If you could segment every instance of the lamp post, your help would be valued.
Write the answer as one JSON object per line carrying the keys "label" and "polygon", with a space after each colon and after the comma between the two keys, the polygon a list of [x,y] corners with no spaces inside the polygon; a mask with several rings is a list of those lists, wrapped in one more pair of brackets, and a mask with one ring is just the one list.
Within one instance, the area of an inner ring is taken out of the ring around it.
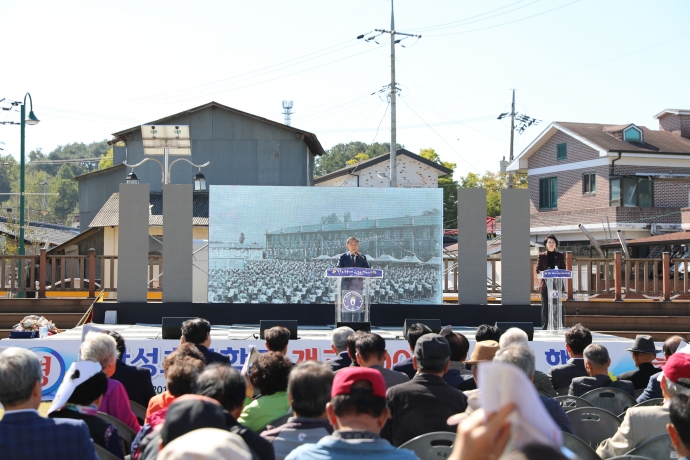
{"label": "lamp post", "polygon": [[177,159],[170,164],[167,169],[165,168],[161,162],[153,158],[146,158],[139,163],[132,165],[125,163],[125,166],[132,168],[132,169],[125,179],[127,184],[138,184],[140,180],[134,171],[135,168],[148,161],[153,161],[159,164],[162,170],[162,181],[163,185],[171,183],[170,182],[171,169],[173,165],[179,161],[184,161],[195,167],[199,168],[199,172],[195,176],[193,180],[194,182],[194,191],[204,191],[207,189],[206,178],[201,172],[201,168],[208,166],[210,161],[200,165],[198,165],[184,158]]}
{"label": "lamp post", "polygon": [[[27,92],[24,98],[23,104],[21,106],[21,116],[20,129],[21,133],[20,156],[20,225],[19,244],[18,255],[25,255],[24,236],[24,228],[25,224],[24,219],[25,193],[25,124],[34,125],[38,124],[40,120],[34,115],[31,95]],[[29,97],[30,107],[30,111],[28,117],[26,117],[25,106],[26,108],[26,98]]]}

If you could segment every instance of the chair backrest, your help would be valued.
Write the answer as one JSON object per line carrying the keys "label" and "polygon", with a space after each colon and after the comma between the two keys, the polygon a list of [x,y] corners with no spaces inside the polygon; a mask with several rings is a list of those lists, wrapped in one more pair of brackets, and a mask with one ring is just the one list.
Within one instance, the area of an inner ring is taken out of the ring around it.
{"label": "chair backrest", "polygon": [[124,454],[126,454],[131,451],[131,445],[137,433],[136,433],[127,425],[123,422],[116,418],[110,415],[103,412],[98,412],[97,416],[102,419],[113,425],[117,430],[119,434]]}
{"label": "chair backrest", "polygon": [[562,396],[568,395],[569,390],[569,386],[565,386],[567,387],[564,387],[557,389],[556,390],[557,395]]}
{"label": "chair backrest", "polygon": [[576,396],[556,396],[554,399],[559,402],[559,403],[565,412],[580,407],[593,407],[593,405],[588,401]]}
{"label": "chair backrest", "polygon": [[566,432],[562,432],[563,445],[577,455],[579,460],[600,460],[600,458],[592,447],[586,442],[576,436]]}
{"label": "chair backrest", "polygon": [[101,446],[97,444],[94,444],[95,452],[99,460],[120,460],[120,458],[115,455]]}
{"label": "chair backrest", "polygon": [[130,403],[130,407],[135,416],[139,419],[141,419],[141,424],[146,418],[146,408],[145,408],[137,402],[130,400],[129,403]]}
{"label": "chair backrest", "polygon": [[633,407],[636,403],[632,396],[626,392],[617,388],[605,387],[592,390],[582,395],[581,397],[589,402],[594,406],[604,409],[614,414],[621,414],[630,407]]}
{"label": "chair backrest", "polygon": [[588,443],[591,447],[596,448],[600,442],[613,436],[622,422],[614,414],[600,408],[594,407],[580,407],[565,413],[571,422],[574,431],[577,437]]}
{"label": "chair backrest", "polygon": [[417,437],[410,440],[398,447],[400,449],[408,449],[413,451],[418,456],[420,460],[434,460],[440,458],[447,458],[452,451],[454,441],[456,437],[456,433],[446,432],[432,432]]}
{"label": "chair backrest", "polygon": [[652,398],[654,399],[650,399],[638,404],[633,407],[652,406],[658,406],[662,404],[664,400],[662,399],[664,398]]}
{"label": "chair backrest", "polygon": [[633,455],[637,455],[652,458],[655,460],[661,460],[673,458],[679,458],[668,434],[662,434],[664,435],[657,436],[647,441],[641,445],[631,450],[626,454]]}
{"label": "chair backrest", "polygon": [[645,457],[634,455],[629,455],[627,454],[625,455],[613,457],[608,458],[607,460],[654,460],[647,457]]}
{"label": "chair backrest", "polygon": [[636,399],[643,394],[645,389],[638,389],[634,391],[634,398]]}
{"label": "chair backrest", "polygon": [[552,396],[544,391],[540,390],[538,390],[538,393],[543,396],[548,398],[552,398]]}

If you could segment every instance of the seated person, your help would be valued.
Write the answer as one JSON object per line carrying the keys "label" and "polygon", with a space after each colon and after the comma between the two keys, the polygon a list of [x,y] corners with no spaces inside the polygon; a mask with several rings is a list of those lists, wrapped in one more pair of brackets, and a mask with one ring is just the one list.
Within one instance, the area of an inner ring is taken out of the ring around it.
{"label": "seated person", "polygon": [[123,361],[126,348],[124,340],[120,334],[114,331],[102,331],[115,339],[118,356],[116,363],[116,369],[111,378],[122,383],[126,390],[130,400],[135,402],[146,408],[150,399],[155,395],[149,370],[132,365],[128,365]]}
{"label": "seated person", "polygon": [[669,406],[670,419],[670,423],[666,425],[672,443],[677,453],[679,458],[685,459],[690,458],[690,396],[683,394],[677,394],[672,399]]}
{"label": "seated person", "polygon": [[334,431],[326,416],[326,406],[330,399],[332,385],[334,374],[328,364],[314,361],[306,361],[294,367],[290,373],[288,385],[288,396],[294,415],[288,419],[286,423],[274,428],[269,426],[260,436],[273,444],[276,460],[282,460],[292,451],[301,445],[308,443],[315,443],[325,436],[329,435]]}
{"label": "seated person", "polygon": [[389,370],[384,367],[386,355],[386,344],[384,339],[380,335],[371,333],[364,333],[356,340],[356,359],[360,367],[372,368],[380,372],[384,378],[387,389],[395,385],[409,381],[409,379],[405,373]]}
{"label": "seated person", "polygon": [[49,419],[62,419],[83,420],[88,427],[91,438],[95,444],[99,445],[117,457],[124,459],[118,431],[113,425],[98,417],[98,411],[103,395],[107,392],[108,378],[102,370],[101,364],[92,361],[79,361],[73,363],[67,372],[56,394],[56,398],[48,412]]}
{"label": "seated person", "polygon": [[448,341],[451,349],[450,366],[448,370],[443,377],[447,384],[462,391],[466,391],[476,389],[476,384],[471,371],[466,369],[464,361],[466,360],[470,345],[466,337],[462,334],[453,332],[449,329],[445,335],[443,329],[441,333]]}
{"label": "seated person", "polygon": [[181,335],[180,344],[189,343],[194,344],[204,357],[205,363],[210,364],[216,362],[229,365],[230,361],[228,356],[209,350],[211,343],[211,339],[210,335],[211,327],[210,323],[206,320],[201,318],[189,319],[182,324],[181,331]]}
{"label": "seated person", "polygon": [[564,388],[569,387],[573,378],[580,377],[584,377],[588,375],[584,365],[583,352],[586,347],[592,343],[592,336],[590,330],[580,324],[577,324],[566,332],[565,337],[565,344],[566,350],[570,358],[566,364],[551,367],[547,375],[550,379],[553,387],[557,390]]}
{"label": "seated person", "polygon": [[630,351],[632,356],[633,361],[637,369],[619,374],[616,379],[631,381],[633,383],[635,390],[646,388],[649,382],[650,377],[660,371],[652,363],[656,356],[661,350],[657,350],[652,336],[648,335],[637,335],[631,348],[625,350]]}
{"label": "seated person", "polygon": [[242,424],[257,432],[261,430],[269,423],[287,414],[290,408],[287,395],[288,377],[293,366],[292,362],[280,353],[270,351],[261,355],[254,363],[249,372],[249,380],[252,386],[261,393],[249,404],[244,407],[237,421]]}
{"label": "seated person", "polygon": [[500,330],[496,325],[481,324],[477,329],[475,334],[475,338],[476,342],[489,341],[494,341],[499,342],[501,335],[502,335]]}
{"label": "seated person", "polygon": [[[650,377],[647,386],[641,395],[637,398],[636,403],[639,404],[650,399],[663,398],[659,380],[661,372],[658,372]],[[682,344],[686,343],[682,337],[676,335],[668,338],[664,343],[662,349],[664,356],[666,362],[672,354],[673,355],[680,346]]]}
{"label": "seated person", "polygon": [[625,391],[634,397],[634,387],[631,382],[623,380],[612,381],[608,374],[608,370],[611,361],[609,357],[608,351],[603,345],[597,344],[591,344],[585,348],[583,353],[585,368],[589,376],[574,378],[571,383],[568,394],[572,396],[580,396],[594,389],[605,387],[617,388]]}
{"label": "seated person", "polygon": [[352,363],[352,360],[349,355],[348,350],[348,337],[354,334],[354,330],[348,327],[344,326],[333,330],[331,334],[331,349],[336,353],[336,357],[328,361],[329,364],[334,372],[345,367],[349,367]]}
{"label": "seated person", "polygon": [[279,352],[286,356],[288,345],[290,338],[290,331],[286,327],[280,326],[276,326],[269,329],[264,332],[265,342],[268,351]]}
{"label": "seated person", "polygon": [[[499,348],[502,349],[512,345],[522,345],[529,348],[528,336],[526,332],[518,328],[513,327],[506,330],[501,336],[499,340]],[[542,392],[552,398],[558,396],[552,385],[550,380],[547,375],[540,371],[536,370],[533,377],[533,383],[538,391]]]}
{"label": "seated person", "polygon": [[[406,339],[413,356],[417,340],[422,336],[432,332],[429,327],[421,323],[413,323],[407,330]],[[391,370],[404,373],[411,379],[416,375],[416,370],[412,364],[413,358],[411,357],[394,363]]]}

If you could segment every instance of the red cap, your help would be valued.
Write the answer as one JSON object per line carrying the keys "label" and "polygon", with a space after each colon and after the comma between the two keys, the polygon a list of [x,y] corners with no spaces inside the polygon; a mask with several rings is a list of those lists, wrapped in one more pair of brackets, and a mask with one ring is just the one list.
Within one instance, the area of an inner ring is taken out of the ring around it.
{"label": "red cap", "polygon": [[690,379],[690,354],[682,353],[675,353],[671,356],[670,356],[663,367],[663,375],[674,383],[678,383],[680,378]]}
{"label": "red cap", "polygon": [[331,397],[342,395],[349,395],[353,384],[362,380],[370,382],[372,387],[374,396],[386,398],[386,385],[382,375],[378,370],[361,367],[349,367],[338,371],[335,375],[332,387]]}

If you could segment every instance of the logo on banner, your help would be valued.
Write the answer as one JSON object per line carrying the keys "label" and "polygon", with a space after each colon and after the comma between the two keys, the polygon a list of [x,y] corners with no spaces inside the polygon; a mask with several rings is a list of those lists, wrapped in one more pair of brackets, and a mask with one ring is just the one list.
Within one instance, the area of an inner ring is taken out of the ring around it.
{"label": "logo on banner", "polygon": [[357,291],[347,291],[343,297],[343,306],[346,310],[351,311],[356,311],[360,309],[363,305],[364,301],[362,295]]}
{"label": "logo on banner", "polygon": [[47,394],[57,390],[65,375],[66,369],[64,361],[60,354],[50,348],[39,347],[30,349],[38,356],[41,363],[42,373],[42,379],[41,383],[42,389],[42,394]]}

